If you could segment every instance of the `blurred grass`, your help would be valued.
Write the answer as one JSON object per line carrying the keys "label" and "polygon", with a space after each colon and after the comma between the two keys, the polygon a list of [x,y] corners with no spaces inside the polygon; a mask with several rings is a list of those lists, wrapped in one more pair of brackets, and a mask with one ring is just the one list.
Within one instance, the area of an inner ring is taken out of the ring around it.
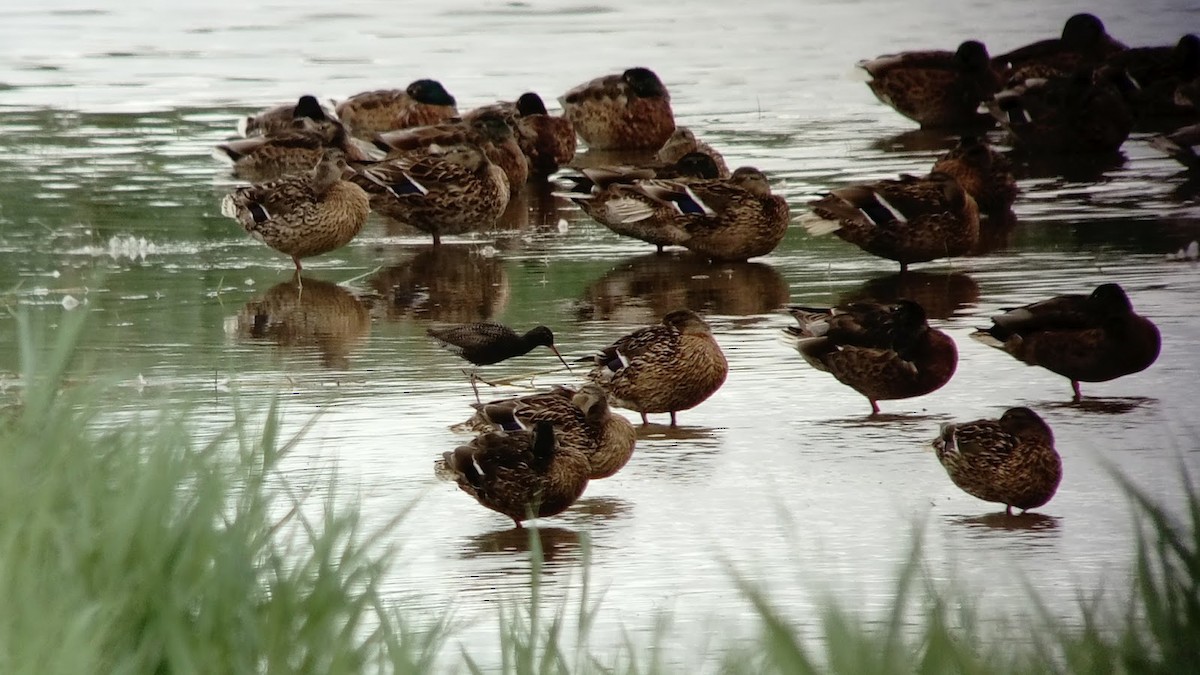
{"label": "blurred grass", "polygon": [[[729,634],[714,636],[714,653],[695,655],[702,666],[673,663],[667,615],[650,637],[629,636],[617,647],[592,645],[593,628],[604,598],[591,587],[586,558],[573,592],[554,601],[540,592],[539,539],[531,533],[531,580],[528,600],[497,603],[497,645],[486,651],[455,641],[452,607],[439,617],[408,615],[401,599],[379,594],[396,555],[375,543],[388,540],[398,517],[377,530],[365,531],[353,502],[336,498],[336,484],[318,506],[292,488],[277,468],[297,439],[280,437],[280,418],[274,406],[254,419],[243,411],[229,428],[207,443],[197,444],[188,426],[189,410],[165,409],[115,429],[92,424],[104,410],[104,386],[64,381],[87,313],[67,312],[53,333],[40,332],[18,314],[22,375],[18,401],[0,410],[0,673],[429,673],[665,673],[688,672],[755,673],[1182,673],[1200,670],[1200,497],[1186,471],[1181,472],[1188,497],[1183,521],[1119,475],[1139,524],[1132,590],[1118,613],[1096,598],[1080,600],[1079,621],[1065,622],[1030,593],[1031,620],[1025,617],[982,630],[981,615],[957,588],[933,581],[917,545],[898,576],[890,609],[884,617],[869,617],[830,596],[813,630],[797,626],[771,600],[769,581],[737,579],[752,612],[718,619],[732,625]],[[749,622],[755,637],[748,642],[731,639]]]}

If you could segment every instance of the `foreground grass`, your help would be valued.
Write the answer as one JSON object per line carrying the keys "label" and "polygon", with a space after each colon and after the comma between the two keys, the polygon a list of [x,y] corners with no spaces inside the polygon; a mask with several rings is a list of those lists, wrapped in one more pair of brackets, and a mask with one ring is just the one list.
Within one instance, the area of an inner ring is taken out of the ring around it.
{"label": "foreground grass", "polygon": [[[455,642],[449,617],[420,617],[423,628],[378,595],[393,555],[369,543],[389,539],[390,523],[379,531],[363,532],[356,509],[324,502],[316,517],[276,469],[294,440],[280,438],[278,414],[271,409],[258,429],[242,418],[211,442],[198,445],[186,422],[188,411],[165,411],[117,430],[102,431],[93,423],[102,401],[101,391],[61,385],[82,318],[62,326],[47,347],[24,325],[21,401],[0,413],[0,673],[420,673],[432,671],[530,673],[685,672],[658,659],[666,635],[598,653],[588,642],[599,604],[583,575],[581,591],[573,602],[552,604],[540,596],[535,569],[530,603],[503,606],[497,623],[499,654],[475,654]],[[1125,614],[1116,616],[1084,602],[1081,623],[1061,625],[1048,612],[1012,642],[979,633],[976,615],[923,575],[919,548],[899,576],[891,615],[872,622],[830,599],[815,632],[806,633],[789,622],[760,586],[745,580],[739,585],[755,612],[737,621],[754,621],[758,638],[751,644],[720,644],[705,669],[727,673],[1179,673],[1200,670],[1200,499],[1187,476],[1189,522],[1180,523],[1133,486],[1123,483],[1144,525],[1137,542],[1136,587]]]}

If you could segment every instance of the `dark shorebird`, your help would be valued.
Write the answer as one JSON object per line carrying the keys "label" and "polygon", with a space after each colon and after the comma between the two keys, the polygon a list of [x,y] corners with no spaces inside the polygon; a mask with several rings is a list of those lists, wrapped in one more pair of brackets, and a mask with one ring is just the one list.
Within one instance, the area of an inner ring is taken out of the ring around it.
{"label": "dark shorebird", "polygon": [[[569,366],[556,348],[552,331],[544,326],[537,326],[521,335],[505,325],[493,322],[478,322],[452,325],[441,328],[429,328],[426,333],[443,348],[459,356],[476,366],[490,365],[528,353],[538,346],[548,347],[570,372]],[[472,370],[469,375],[478,402],[479,397],[475,381],[481,378]]]}

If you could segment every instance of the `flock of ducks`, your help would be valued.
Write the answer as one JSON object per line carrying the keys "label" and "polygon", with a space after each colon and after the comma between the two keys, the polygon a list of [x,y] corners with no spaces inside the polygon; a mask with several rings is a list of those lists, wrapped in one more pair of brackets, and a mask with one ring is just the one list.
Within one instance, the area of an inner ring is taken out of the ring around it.
{"label": "flock of ducks", "polygon": [[[358,234],[372,211],[440,238],[491,228],[523,185],[575,166],[577,136],[593,151],[621,151],[628,162],[580,167],[558,193],[615,233],[663,248],[680,245],[711,261],[739,261],[768,254],[779,244],[792,221],[788,204],[754,166],[730,170],[720,153],[675,123],[667,88],[653,71],[641,67],[587,81],[561,95],[562,116],[550,115],[536,93],[459,114],[454,97],[436,80],[419,79],[403,90],[378,90],[352,96],[329,109],[311,95],[241,120],[242,138],[219,145],[216,152],[252,185],[235,189],[222,201],[222,213],[238,221],[250,235],[292,258],[299,279],[302,259],[344,247]],[[938,159],[928,174],[839,187],[810,203],[800,222],[811,235],[831,234],[901,266],[972,253],[992,220],[1002,218],[1019,194],[1011,161],[984,140],[987,128],[999,122],[1017,150],[1030,153],[1112,152],[1122,145],[1137,119],[1196,117],[1195,93],[1200,79],[1200,39],[1187,34],[1175,46],[1129,49],[1108,35],[1099,19],[1082,13],[1068,19],[1061,35],[991,58],[982,42],[967,40],[955,52],[923,51],[882,56],[860,63],[877,98],[923,126],[961,130],[960,144]],[[485,506],[514,520],[553,516],[574,504],[591,480],[612,476],[631,459],[638,434],[612,406],[671,418],[702,403],[722,386],[730,367],[707,322],[693,311],[681,308],[587,356],[586,383],[488,403],[479,401],[476,371],[469,372],[476,397],[473,440],[444,454],[435,470]],[[890,304],[858,302],[834,308],[788,307],[797,324],[783,331],[805,361],[863,395],[877,414],[880,401],[922,396],[943,387],[956,372],[959,351],[949,335],[928,325],[925,308],[910,299]],[[1146,369],[1157,359],[1161,343],[1155,324],[1137,314],[1121,286],[1106,282],[1087,294],[1064,295],[1005,311],[972,337],[1069,379],[1078,402],[1081,382],[1102,382]],[[1063,474],[1051,429],[1034,411],[1019,406],[996,419],[944,425],[933,448],[955,485],[981,499],[1024,510],[1041,506],[1054,495]],[[472,323],[429,329],[430,339],[478,367],[548,347],[571,370],[544,325],[522,334],[498,323]],[[1151,141],[1191,168],[1200,165],[1193,150],[1200,127],[1185,126]]]}

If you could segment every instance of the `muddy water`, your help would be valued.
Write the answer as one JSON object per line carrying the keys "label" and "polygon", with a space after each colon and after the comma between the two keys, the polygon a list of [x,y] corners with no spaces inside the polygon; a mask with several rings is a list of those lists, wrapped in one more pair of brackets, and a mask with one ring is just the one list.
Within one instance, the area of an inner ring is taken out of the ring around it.
{"label": "muddy water", "polygon": [[[440,78],[465,108],[535,88],[549,99],[591,76],[637,64],[653,66],[671,88],[679,118],[724,151],[731,162],[764,168],[795,209],[829,186],[925,169],[954,139],[916,131],[847,76],[855,59],[904,48],[952,46],[976,36],[997,52],[1057,31],[1073,4],[757,2],[751,10],[720,1],[656,8],[653,3],[441,3],[403,10],[368,2],[274,4],[249,13],[233,2],[197,3],[166,13],[149,1],[111,10],[81,10],[67,3],[0,9],[0,284],[7,307],[25,306],[52,324],[76,300],[96,312],[82,347],[93,374],[111,377],[114,420],[174,400],[199,405],[201,430],[214,430],[230,418],[234,398],[253,410],[279,394],[291,427],[320,416],[286,468],[289,483],[322,488],[335,467],[342,487],[359,493],[369,522],[378,524],[410,508],[395,537],[403,555],[387,586],[397,603],[432,613],[453,604],[472,645],[493,644],[494,601],[528,593],[527,539],[430,473],[432,459],[466,439],[448,428],[465,418],[471,396],[456,360],[423,338],[431,323],[492,318],[518,326],[548,323],[567,353],[585,352],[682,305],[706,312],[732,364],[728,383],[710,401],[680,416],[682,428],[646,427],[629,467],[611,479],[594,482],[576,508],[543,523],[549,593],[578,590],[585,548],[590,550],[592,584],[606,593],[596,632],[602,643],[620,641],[619,625],[645,637],[663,611],[674,613],[679,658],[693,658],[715,624],[732,637],[747,607],[734,589],[730,570],[770,586],[770,594],[800,624],[814,623],[816,602],[828,591],[868,610],[887,605],[897,564],[907,556],[914,526],[921,528],[931,571],[962,580],[986,612],[1017,621],[1030,611],[1022,589],[1027,582],[1068,618],[1080,589],[1125,588],[1132,550],[1127,502],[1108,474],[1113,466],[1170,504],[1180,501],[1179,465],[1200,471],[1194,405],[1200,341],[1200,268],[1163,257],[1200,236],[1197,187],[1135,134],[1115,159],[1100,163],[1026,167],[1014,225],[986,256],[922,265],[910,276],[837,240],[813,240],[794,227],[775,254],[742,265],[709,265],[617,238],[542,191],[531,190],[502,232],[459,238],[435,252],[426,239],[373,221],[351,246],[306,264],[305,293],[295,295],[287,260],[252,241],[217,213],[218,197],[235,182],[207,155],[242,113],[310,91],[331,98],[427,76]],[[884,415],[869,419],[867,401],[807,366],[776,337],[790,319],[773,311],[785,302],[827,303],[864,297],[916,297],[960,345],[960,370],[947,387],[925,398],[883,403]],[[996,309],[1118,280],[1164,333],[1163,354],[1152,370],[1113,382],[1085,386],[1086,402],[1071,406],[1069,383],[966,339]],[[1056,499],[1018,526],[952,486],[927,447],[941,422],[997,415],[1012,405],[1029,405],[1051,422],[1064,458],[1065,478]],[[1138,8],[1109,0],[1089,7],[1129,44],[1166,44],[1198,18],[1190,3],[1162,1]],[[0,389],[15,383],[14,320],[0,317]],[[547,351],[486,371],[493,376],[548,369],[556,363]],[[279,320],[267,331],[253,319],[264,311]],[[560,373],[535,377],[538,385],[571,379]]]}

